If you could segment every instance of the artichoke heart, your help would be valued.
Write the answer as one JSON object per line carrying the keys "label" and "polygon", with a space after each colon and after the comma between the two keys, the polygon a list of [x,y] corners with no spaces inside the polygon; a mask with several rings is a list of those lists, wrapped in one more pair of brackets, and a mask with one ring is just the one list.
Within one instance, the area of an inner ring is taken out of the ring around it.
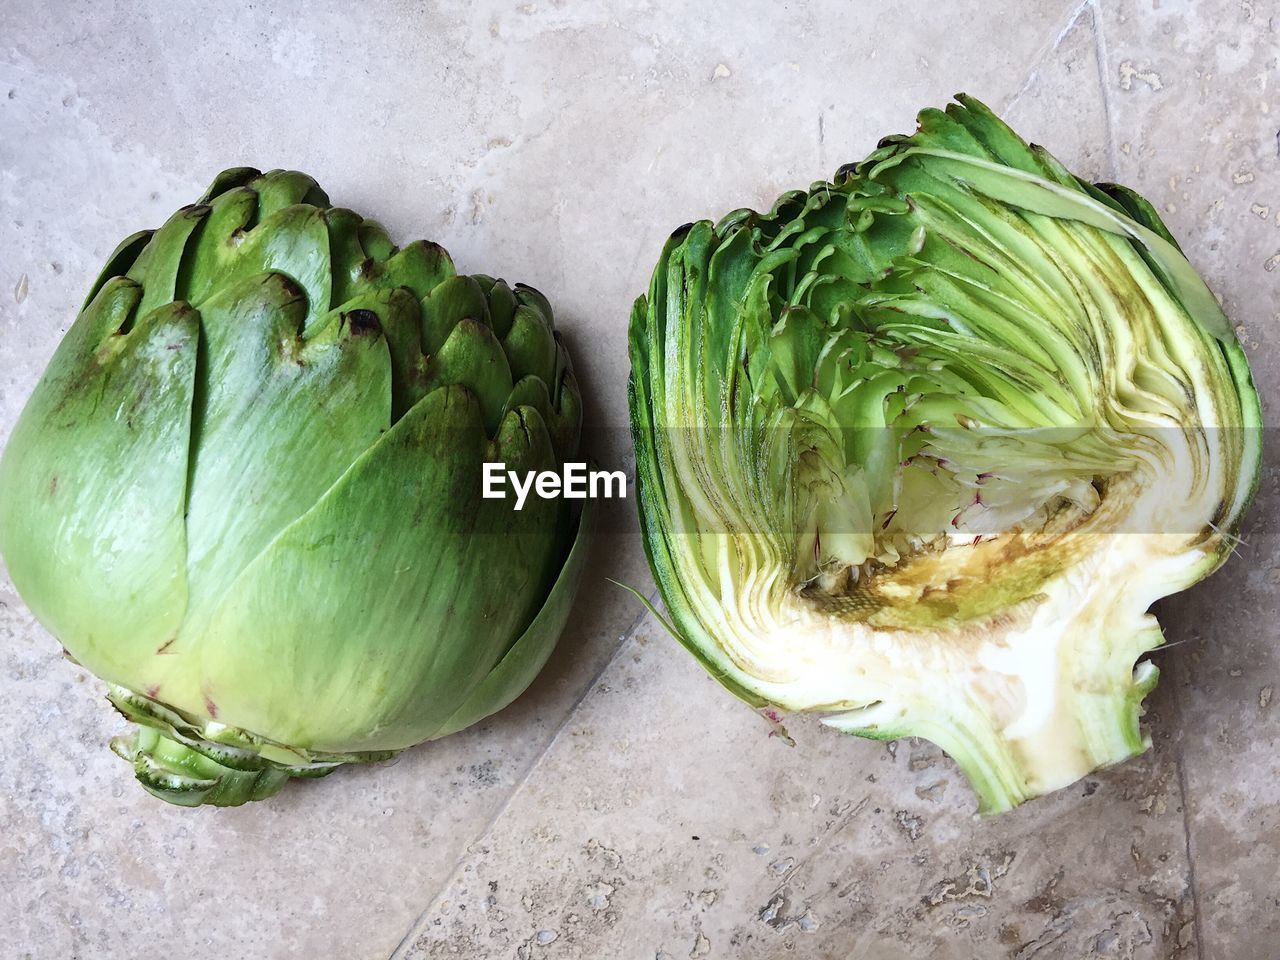
{"label": "artichoke heart", "polygon": [[1262,418],[1245,355],[1219,305],[1148,202],[1123,186],[1082,182],[1040,147],[1029,146],[978,101],[962,95],[944,111],[924,110],[914,135],[886,138],[868,158],[805,190],[785,193],[767,214],[745,210],[683,227],[672,236],[632,317],[630,397],[641,515],[648,555],[677,638],[730,690],[756,707],[819,712],[832,728],[872,738],[928,737],[950,753],[971,781],[983,812],[1004,810],[1141,752],[1150,744],[1138,721],[1159,671],[1141,656],[1164,642],[1150,605],[1207,577],[1228,558],[1258,479]]}
{"label": "artichoke heart", "polygon": [[582,413],[578,387],[546,299],[534,289],[483,276],[459,276],[443,248],[421,240],[398,249],[378,224],[332,204],[313,179],[298,172],[237,168],[221,173],[201,200],[176,212],[161,228],[131,236],[113,253],[17,423],[0,463],[0,551],[21,597],[72,657],[108,683],[111,701],[141,728],[112,742],[148,790],[173,803],[232,805],[271,795],[291,776],[318,776],[345,762],[377,759],[476,722],[514,700],[544,664],[565,622],[583,565],[590,511],[572,517],[564,501],[538,500],[521,512],[481,496],[482,465],[497,460],[518,469],[552,470],[577,457]]}

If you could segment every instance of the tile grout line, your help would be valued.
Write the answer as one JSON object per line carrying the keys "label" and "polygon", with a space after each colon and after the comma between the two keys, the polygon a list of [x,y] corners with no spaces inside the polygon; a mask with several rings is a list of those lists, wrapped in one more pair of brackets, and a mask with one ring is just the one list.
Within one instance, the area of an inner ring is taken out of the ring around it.
{"label": "tile grout line", "polygon": [[[1177,756],[1178,781],[1182,804],[1182,821],[1184,833],[1184,845],[1188,866],[1188,882],[1191,890],[1192,906],[1192,921],[1194,926],[1197,960],[1205,960],[1199,888],[1197,883],[1191,820],[1191,801],[1187,783],[1184,745],[1180,741]],[[1179,686],[1178,693],[1183,689]],[[1180,695],[1177,700],[1183,700]]]}
{"label": "tile grout line", "polygon": [[1039,50],[1033,57],[1032,64],[1024,81],[1015,93],[1006,100],[1002,112],[1006,114],[1018,103],[1039,77],[1041,68],[1050,55],[1055,52],[1078,22],[1085,9],[1089,7],[1094,0],[1080,0],[1076,7],[1072,10],[1065,23],[1052,40]]}
{"label": "tile grout line", "polygon": [[[586,685],[583,692],[571,706],[547,743],[526,765],[510,791],[470,842],[466,844],[440,887],[423,908],[389,956],[388,960],[403,960],[416,935],[423,927],[429,911],[447,889],[465,860],[471,847],[489,833],[509,808],[519,791],[561,737],[582,704],[595,689],[598,682],[618,658],[650,613],[649,607],[643,607],[623,633],[614,651]],[[656,588],[647,598],[649,605],[660,601],[660,591]]]}
{"label": "tile grout line", "polygon": [[[1187,862],[1186,880],[1191,896],[1192,918],[1195,936],[1196,960],[1205,960],[1204,940],[1200,894],[1196,869],[1195,846],[1192,824],[1192,794],[1189,788],[1186,759],[1185,734],[1179,730],[1175,760],[1177,775],[1177,782],[1181,803],[1181,820],[1184,837],[1184,852]],[[1172,701],[1180,717],[1184,713],[1186,694],[1189,687],[1187,672],[1188,665],[1185,658],[1174,657],[1169,666],[1169,680],[1173,685]]]}
{"label": "tile grout line", "polygon": [[1104,120],[1106,128],[1106,153],[1110,179],[1114,181],[1118,179],[1119,172],[1116,154],[1115,139],[1108,66],[1109,59],[1105,37],[1103,17],[1101,11],[1101,0],[1085,0],[1090,10],[1094,39],[1095,61],[1101,90]]}

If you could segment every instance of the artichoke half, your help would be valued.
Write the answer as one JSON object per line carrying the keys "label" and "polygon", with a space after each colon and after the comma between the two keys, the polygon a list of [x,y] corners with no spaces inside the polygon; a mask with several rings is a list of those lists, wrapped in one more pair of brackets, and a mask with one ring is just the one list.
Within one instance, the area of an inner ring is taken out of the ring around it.
{"label": "artichoke half", "polygon": [[879,739],[921,735],[948,750],[970,780],[984,812],[1003,810],[1147,749],[1138,718],[1159,671],[1140,656],[1163,642],[1151,603],[1199,581],[1225,562],[1257,482],[1261,439],[1259,402],[1245,356],[1217,302],[1148,203],[1124,187],[1081,182],[1043,149],[1028,146],[982,104],[963,95],[944,111],[924,110],[915,135],[888,138],[865,160],[806,190],[785,193],[768,214],[743,210],[675,232],[632,316],[630,397],[641,515],[649,558],[677,638],[730,690],[758,708],[821,712],[834,729]]}
{"label": "artichoke half", "polygon": [[532,498],[522,511],[480,496],[483,463],[500,460],[513,470],[555,470],[577,456],[581,418],[580,393],[546,299],[534,289],[483,276],[457,276],[446,251],[422,240],[397,250],[379,225],[331,203],[313,179],[298,172],[235,169],[222,172],[199,203],[181,209],[158,230],[130,236],[112,255],[18,422],[0,464],[0,553],[22,598],[74,659],[108,682],[110,700],[140,728],[112,744],[149,791],[173,803],[232,805],[271,795],[291,776],[318,776],[345,762],[375,760],[474,723],[514,700],[543,666],[566,620],[584,561],[589,512],[573,518],[564,501]]}

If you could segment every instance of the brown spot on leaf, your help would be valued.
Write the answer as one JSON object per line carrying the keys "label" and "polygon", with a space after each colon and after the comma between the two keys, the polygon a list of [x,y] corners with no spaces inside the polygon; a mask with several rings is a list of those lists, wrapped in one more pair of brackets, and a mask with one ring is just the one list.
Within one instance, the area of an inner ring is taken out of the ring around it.
{"label": "brown spot on leaf", "polygon": [[345,312],[344,316],[354,336],[372,332],[378,332],[382,329],[377,316],[373,311],[362,309]]}

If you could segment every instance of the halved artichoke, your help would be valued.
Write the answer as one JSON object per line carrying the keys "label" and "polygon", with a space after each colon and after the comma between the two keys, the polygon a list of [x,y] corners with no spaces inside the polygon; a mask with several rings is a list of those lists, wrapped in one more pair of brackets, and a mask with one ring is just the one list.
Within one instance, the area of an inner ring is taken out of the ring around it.
{"label": "halved artichoke", "polygon": [[577,457],[581,418],[580,394],[546,300],[537,290],[484,276],[457,276],[444,249],[421,240],[398,250],[378,224],[331,204],[314,180],[298,172],[235,169],[223,172],[197,204],[181,209],[159,229],[130,236],[113,254],[18,422],[0,464],[0,549],[19,594],[74,658],[109,683],[111,701],[141,729],[112,743],[148,790],[174,803],[232,805],[274,794],[290,776],[318,776],[345,762],[377,759],[476,722],[515,699],[544,664],[566,620],[585,559],[589,512],[573,518],[564,501],[534,498],[518,513],[507,501],[481,499],[483,463],[500,460],[513,470],[554,470]]}
{"label": "halved artichoke", "polygon": [[767,215],[743,210],[675,232],[632,316],[630,397],[641,515],[649,557],[676,635],[727,688],[757,707],[819,712],[838,730],[874,738],[927,737],[949,751],[969,778],[985,811],[1003,810],[1143,751],[1149,745],[1138,718],[1159,671],[1140,656],[1163,642],[1151,604],[1210,575],[1227,557],[1258,478],[1261,417],[1246,358],[1217,302],[1147,202],[1124,187],[1081,182],[1041,148],[1028,146],[983,105],[963,95],[945,111],[925,110],[914,136],[887,138],[866,160],[807,190],[785,193]]}

